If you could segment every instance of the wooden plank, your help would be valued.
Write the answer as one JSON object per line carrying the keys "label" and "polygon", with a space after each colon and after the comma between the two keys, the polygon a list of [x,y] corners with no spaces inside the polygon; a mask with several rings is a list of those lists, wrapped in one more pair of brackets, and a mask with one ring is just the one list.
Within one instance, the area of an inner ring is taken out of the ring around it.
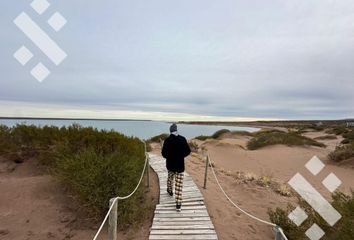
{"label": "wooden plank", "polygon": [[167,221],[173,222],[174,221],[178,222],[185,221],[191,221],[195,222],[200,221],[206,221],[210,220],[209,216],[205,217],[207,216],[199,217],[181,217],[173,218],[175,217],[165,218],[161,218],[157,216],[155,218],[154,216],[154,221],[158,221],[159,222],[164,221],[168,222]]}
{"label": "wooden plank", "polygon": [[[183,199],[182,201],[182,205],[183,207],[184,203],[188,202],[201,201],[203,200],[203,197],[199,197],[197,198],[193,198]],[[175,199],[170,199],[172,200],[164,200],[163,204],[164,203],[175,203]]]}
{"label": "wooden plank", "polygon": [[209,220],[207,221],[189,222],[158,222],[154,222],[153,226],[159,227],[158,226],[174,227],[190,225],[196,225],[207,226],[211,225],[213,226],[212,222]]}
{"label": "wooden plank", "polygon": [[197,240],[218,239],[213,225],[211,221],[207,210],[204,204],[204,199],[196,184],[193,181],[192,177],[186,172],[184,176],[182,198],[182,212],[176,212],[175,207],[175,196],[169,196],[166,191],[167,181],[167,176],[168,176],[164,159],[156,155],[150,154],[150,164],[159,177],[160,192],[159,201],[161,203],[156,206],[155,213],[149,239],[156,240],[163,239],[170,240],[174,239],[177,240],[181,239],[186,240],[196,239]]}
{"label": "wooden plank", "polygon": [[[187,210],[183,208],[183,214],[203,214],[201,213],[205,214],[209,214],[208,213],[205,208],[205,210]],[[155,214],[168,214],[172,213],[170,214],[176,213],[176,210],[172,210],[174,209],[170,210],[155,210]],[[181,213],[182,215],[182,212]]]}
{"label": "wooden plank", "polygon": [[180,230],[197,229],[214,229],[214,226],[211,224],[206,224],[198,225],[193,224],[189,225],[182,225],[178,226],[172,225],[154,225],[150,228],[153,230]]}
{"label": "wooden plank", "polygon": [[[205,206],[183,206],[183,210],[185,211],[186,210],[207,210]],[[166,207],[157,206],[155,210],[162,211],[164,211],[175,210],[175,206],[164,206]]]}
{"label": "wooden plank", "polygon": [[149,240],[216,240],[218,239],[215,233],[212,235],[150,235]]}
{"label": "wooden plank", "polygon": [[184,230],[151,230],[150,234],[151,233],[153,235],[201,235],[208,234],[206,235],[213,234],[216,232],[214,230],[206,229],[186,229]]}
{"label": "wooden plank", "polygon": [[[198,200],[200,201],[195,201],[187,202],[183,203],[183,207],[188,206],[204,206],[204,204],[203,200]],[[174,207],[176,206],[175,202],[171,203],[162,203],[157,205],[157,206],[162,207],[167,207],[174,206]]]}

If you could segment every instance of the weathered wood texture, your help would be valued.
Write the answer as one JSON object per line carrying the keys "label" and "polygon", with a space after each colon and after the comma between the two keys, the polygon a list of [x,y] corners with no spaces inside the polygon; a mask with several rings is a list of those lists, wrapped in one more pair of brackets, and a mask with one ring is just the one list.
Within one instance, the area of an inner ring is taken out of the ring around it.
{"label": "weathered wood texture", "polygon": [[158,175],[160,187],[160,199],[159,203],[156,207],[153,223],[150,233],[150,240],[164,239],[167,240],[177,240],[181,239],[188,240],[192,239],[199,240],[213,239],[214,240],[218,239],[212,222],[211,221],[207,210],[204,204],[204,200],[202,195],[198,188],[186,171],[185,174],[183,184],[183,191],[182,195],[183,199],[181,212],[176,212],[175,198],[168,195],[167,192],[167,171],[165,165],[165,160],[160,156],[149,154],[150,161],[150,165]]}

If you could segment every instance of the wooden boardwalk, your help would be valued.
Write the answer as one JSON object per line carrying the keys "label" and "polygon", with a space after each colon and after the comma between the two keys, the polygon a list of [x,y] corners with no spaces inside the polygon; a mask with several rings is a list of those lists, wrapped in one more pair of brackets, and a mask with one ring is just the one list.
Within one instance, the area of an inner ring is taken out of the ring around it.
{"label": "wooden boardwalk", "polygon": [[160,199],[159,203],[156,207],[155,213],[149,239],[152,240],[159,240],[163,239],[168,240],[176,239],[180,240],[182,239],[187,240],[194,239],[198,240],[207,239],[218,239],[215,230],[205,206],[203,196],[190,176],[185,171],[183,186],[183,191],[182,195],[183,199],[181,212],[176,212],[175,198],[168,195],[166,190],[167,182],[167,173],[165,161],[160,155],[149,154],[150,160],[150,165],[158,175],[160,187]]}

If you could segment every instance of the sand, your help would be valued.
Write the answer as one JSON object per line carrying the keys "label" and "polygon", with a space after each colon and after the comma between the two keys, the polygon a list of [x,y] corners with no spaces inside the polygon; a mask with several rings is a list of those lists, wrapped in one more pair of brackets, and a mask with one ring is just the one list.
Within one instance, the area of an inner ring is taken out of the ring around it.
{"label": "sand", "polygon": [[[68,193],[63,185],[59,183],[50,175],[46,174],[44,170],[36,164],[35,159],[29,159],[21,164],[16,164],[5,159],[0,159],[0,240],[27,240],[58,239],[73,240],[92,239],[101,223],[90,219]],[[118,232],[119,239],[147,239],[153,215],[151,211],[149,218],[136,228],[124,229]],[[159,194],[157,178],[151,170],[151,187],[147,197],[153,204],[157,203]],[[105,226],[99,239],[107,239],[107,229]]]}
{"label": "sand", "polygon": [[[285,208],[289,203],[294,205],[297,201],[294,196],[283,196],[276,192],[270,187],[261,186],[253,182],[249,183],[238,183],[233,176],[239,171],[259,176],[269,176],[274,182],[285,185],[291,177],[298,172],[304,175],[326,198],[330,200],[330,194],[323,186],[321,182],[329,173],[334,172],[343,182],[339,189],[347,193],[354,187],[353,168],[346,166],[339,166],[331,163],[327,158],[328,153],[332,151],[342,138],[331,140],[320,140],[328,146],[324,148],[314,147],[291,147],[280,145],[269,146],[258,150],[250,151],[246,149],[246,144],[250,137],[227,134],[220,139],[203,141],[194,140],[198,145],[206,148],[215,164],[216,173],[222,185],[231,198],[244,209],[262,219],[269,220],[267,210],[279,207]],[[22,164],[15,164],[0,158],[0,240],[23,239],[27,240],[56,239],[92,239],[100,223],[87,219],[84,214],[77,210],[77,205],[68,194],[65,188],[42,170],[32,158]],[[186,160],[186,170],[193,178],[204,196],[207,207],[220,239],[259,240],[270,240],[275,238],[271,227],[251,219],[232,206],[221,193],[210,171],[208,177],[207,188],[203,189],[205,162],[201,152],[191,154]],[[152,216],[136,229],[130,228],[119,232],[119,239],[147,239],[152,221]],[[316,154],[326,165],[321,173],[314,177],[303,165]],[[159,193],[157,176],[151,171],[151,187],[148,200],[156,204]],[[310,132],[305,135],[312,138],[327,135],[323,132]],[[159,144],[153,144],[153,152],[160,153]],[[100,239],[104,239],[106,235],[106,229],[104,229]]]}
{"label": "sand", "polygon": [[[272,181],[285,185],[297,171],[307,178],[326,198],[330,199],[330,192],[320,182],[331,172],[335,173],[343,182],[338,190],[348,193],[354,188],[354,169],[332,164],[327,158],[328,153],[332,151],[342,138],[334,140],[322,140],[327,146],[326,148],[312,147],[290,147],[282,145],[275,145],[252,151],[246,150],[246,144],[250,137],[227,134],[220,139],[202,141],[194,140],[198,145],[206,148],[216,167],[216,171],[222,186],[233,201],[249,212],[265,220],[269,220],[267,210],[279,207],[285,208],[289,204],[296,206],[296,196],[289,197],[280,195],[269,187],[263,187],[253,183],[239,183],[231,176],[239,171],[247,173],[252,173],[258,176],[270,176]],[[219,189],[210,171],[208,175],[207,189],[203,189],[205,162],[200,152],[193,154],[186,159],[186,170],[193,178],[205,197],[205,201],[220,240],[221,239],[258,240],[274,239],[274,234],[271,227],[255,221],[243,214],[228,202]],[[313,176],[304,166],[315,154],[327,165],[317,176]],[[323,132],[312,132],[305,135],[314,138],[320,136],[327,135]],[[160,152],[159,145],[155,143],[153,147],[155,154]]]}

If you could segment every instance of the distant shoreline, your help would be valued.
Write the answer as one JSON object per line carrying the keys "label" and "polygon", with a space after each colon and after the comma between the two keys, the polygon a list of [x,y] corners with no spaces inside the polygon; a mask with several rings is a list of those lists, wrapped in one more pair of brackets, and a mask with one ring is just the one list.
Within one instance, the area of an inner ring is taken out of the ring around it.
{"label": "distant shoreline", "polygon": [[263,121],[244,121],[240,122],[234,121],[235,122],[225,121],[181,121],[177,123],[182,124],[186,124],[207,125],[213,125],[234,126],[247,126],[258,127],[262,126],[267,127],[285,127],[289,126],[308,125],[315,125],[320,123],[326,125],[333,125],[344,124],[347,122],[354,122],[354,119],[341,119],[337,120],[285,120]]}
{"label": "distant shoreline", "polygon": [[150,120],[132,119],[109,119],[91,118],[52,118],[34,117],[0,117],[0,121],[1,119],[8,120],[73,120],[96,121],[153,121],[155,120]]}

